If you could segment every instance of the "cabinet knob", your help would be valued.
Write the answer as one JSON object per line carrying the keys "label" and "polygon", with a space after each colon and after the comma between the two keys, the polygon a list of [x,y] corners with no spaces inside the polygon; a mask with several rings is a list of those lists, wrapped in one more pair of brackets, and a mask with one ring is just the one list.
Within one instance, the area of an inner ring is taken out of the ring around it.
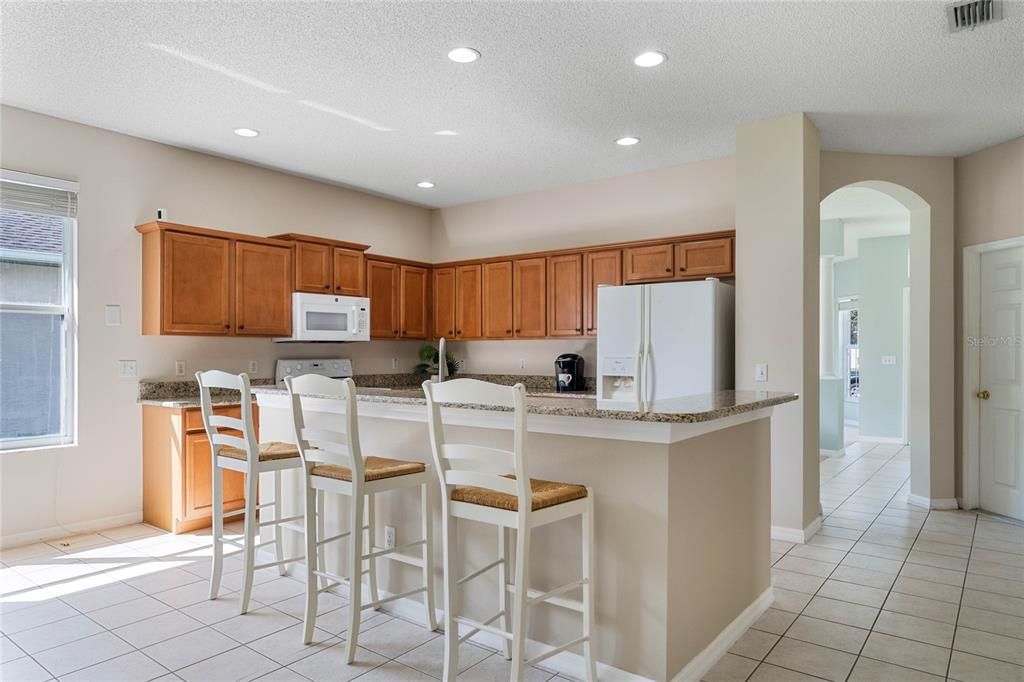
{"label": "cabinet knob", "polygon": [[244,325],[239,325],[239,330],[244,330]]}
{"label": "cabinet knob", "polygon": [[580,328],[576,328],[576,332],[579,333],[583,332],[582,331],[582,329]]}
{"label": "cabinet knob", "polygon": [[330,285],[326,285],[325,284],[324,289],[329,289],[330,287]]}
{"label": "cabinet knob", "polygon": [[686,268],[682,266],[679,269],[681,272],[686,270]]}
{"label": "cabinet knob", "polygon": [[512,332],[512,330],[511,329],[507,329],[506,332],[507,334],[511,334]]}
{"label": "cabinet knob", "polygon": [[230,325],[229,324],[225,324],[224,328],[226,329],[230,329]]}
{"label": "cabinet knob", "polygon": [[521,329],[516,329],[515,332],[516,333],[518,334],[521,333]]}
{"label": "cabinet knob", "polygon": [[666,273],[670,273],[672,271],[671,268],[666,268],[665,271]]}

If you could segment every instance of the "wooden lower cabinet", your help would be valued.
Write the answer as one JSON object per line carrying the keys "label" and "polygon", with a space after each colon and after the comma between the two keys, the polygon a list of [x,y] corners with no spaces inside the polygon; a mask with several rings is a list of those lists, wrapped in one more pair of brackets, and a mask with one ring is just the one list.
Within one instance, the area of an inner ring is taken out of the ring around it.
{"label": "wooden lower cabinet", "polygon": [[[200,408],[181,408],[143,405],[143,522],[174,533],[186,532],[212,525],[212,466],[210,443],[203,427]],[[245,503],[245,475],[226,469],[223,473],[223,504],[225,513],[242,509]],[[214,414],[235,417],[240,415],[239,406],[223,406],[214,408]],[[258,431],[258,409],[254,404],[254,426]]]}

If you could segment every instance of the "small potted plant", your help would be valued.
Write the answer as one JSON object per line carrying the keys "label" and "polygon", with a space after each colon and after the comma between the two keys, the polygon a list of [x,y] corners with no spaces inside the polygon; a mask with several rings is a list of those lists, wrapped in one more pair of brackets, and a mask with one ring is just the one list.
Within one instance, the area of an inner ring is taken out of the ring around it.
{"label": "small potted plant", "polygon": [[[414,374],[422,376],[429,376],[433,381],[437,381],[439,370],[439,351],[436,346],[429,344],[422,345],[418,352],[418,356],[421,362],[414,367]],[[456,360],[450,353],[446,352],[447,376],[450,377],[455,375],[458,368]]]}

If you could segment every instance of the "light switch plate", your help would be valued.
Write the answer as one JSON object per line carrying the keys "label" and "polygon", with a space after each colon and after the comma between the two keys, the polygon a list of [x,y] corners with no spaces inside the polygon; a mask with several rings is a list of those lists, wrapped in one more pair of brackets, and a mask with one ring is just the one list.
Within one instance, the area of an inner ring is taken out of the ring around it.
{"label": "light switch plate", "polygon": [[760,363],[755,365],[755,382],[768,382],[767,373],[767,367],[768,367],[766,363]]}
{"label": "light switch plate", "polygon": [[897,364],[897,359],[895,355],[886,355],[881,357],[881,364],[884,365],[893,365],[893,366]]}
{"label": "light switch plate", "polygon": [[186,370],[186,362],[182,360],[174,362],[174,368],[175,376],[181,377],[185,376]]}
{"label": "light switch plate", "polygon": [[250,360],[248,364],[248,372],[251,376],[258,374],[258,361],[254,360]]}
{"label": "light switch plate", "polygon": [[119,360],[119,376],[125,378],[137,377],[137,362],[134,360]]}
{"label": "light switch plate", "polygon": [[105,305],[105,322],[107,326],[121,326],[122,322],[121,309],[120,305]]}

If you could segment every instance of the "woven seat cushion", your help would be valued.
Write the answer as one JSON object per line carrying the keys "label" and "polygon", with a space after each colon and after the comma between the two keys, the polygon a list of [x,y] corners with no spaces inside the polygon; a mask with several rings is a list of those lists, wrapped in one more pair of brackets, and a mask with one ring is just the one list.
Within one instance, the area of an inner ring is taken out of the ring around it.
{"label": "woven seat cushion", "polygon": [[[371,481],[424,472],[426,467],[423,463],[372,456],[364,458],[364,472],[366,481]],[[348,481],[352,480],[351,470],[347,467],[331,464],[316,464],[311,470],[312,475],[321,476],[338,480]]]}
{"label": "woven seat cushion", "polygon": [[[537,479],[530,479],[532,494],[531,509],[535,511],[587,497],[587,490],[585,486],[574,484],[555,482]],[[455,487],[452,493],[451,500],[518,512],[518,496],[500,492],[487,488],[471,486]],[[515,479],[510,474],[507,478]]]}
{"label": "woven seat cushion", "polygon": [[[263,443],[259,443],[259,461],[270,461],[290,458],[299,456],[298,448],[293,444],[275,441]],[[247,456],[245,450],[225,445],[220,448],[218,455],[240,460],[246,460]]]}

